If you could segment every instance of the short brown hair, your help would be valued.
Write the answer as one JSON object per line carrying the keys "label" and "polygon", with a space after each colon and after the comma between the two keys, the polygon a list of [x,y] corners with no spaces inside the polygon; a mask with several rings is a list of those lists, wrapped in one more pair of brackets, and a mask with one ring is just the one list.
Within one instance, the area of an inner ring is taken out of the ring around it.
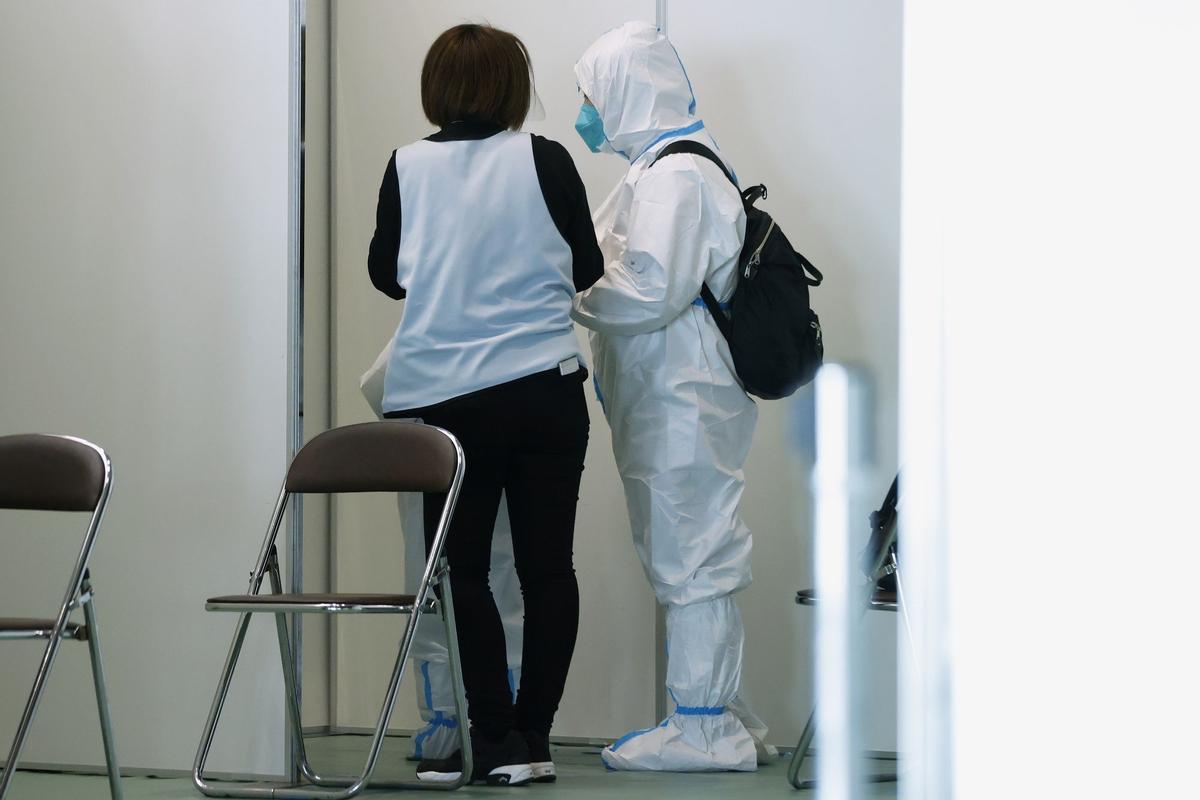
{"label": "short brown hair", "polygon": [[527,116],[532,92],[530,59],[525,45],[513,34],[487,25],[463,24],[449,29],[440,35],[431,47],[424,61],[421,79],[422,106],[426,116],[435,126],[444,127],[454,121],[465,120],[494,123],[513,130],[519,129]]}

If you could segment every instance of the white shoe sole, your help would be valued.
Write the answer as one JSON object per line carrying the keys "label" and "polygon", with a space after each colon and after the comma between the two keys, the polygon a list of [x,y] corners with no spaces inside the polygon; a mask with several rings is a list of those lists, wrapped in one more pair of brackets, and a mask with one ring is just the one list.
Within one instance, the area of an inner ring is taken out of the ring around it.
{"label": "white shoe sole", "polygon": [[544,783],[548,783],[556,781],[557,775],[555,765],[551,760],[546,762],[533,762],[530,764],[533,782]]}
{"label": "white shoe sole", "polygon": [[[516,786],[523,785],[537,779],[546,782],[546,778],[535,775],[531,765],[513,765],[498,768],[490,772],[486,778],[486,784],[494,786]],[[419,781],[431,783],[450,783],[458,781],[461,777],[461,772],[446,772],[429,771],[416,773]],[[549,772],[551,781],[555,779],[553,766],[551,763]]]}
{"label": "white shoe sole", "polygon": [[514,764],[496,768],[489,772],[486,778],[487,786],[520,786],[531,782],[533,778],[533,772],[530,764]]}
{"label": "white shoe sole", "polygon": [[449,783],[457,781],[461,778],[461,772],[442,772],[429,771],[425,772],[418,772],[417,775],[418,780],[433,783]]}

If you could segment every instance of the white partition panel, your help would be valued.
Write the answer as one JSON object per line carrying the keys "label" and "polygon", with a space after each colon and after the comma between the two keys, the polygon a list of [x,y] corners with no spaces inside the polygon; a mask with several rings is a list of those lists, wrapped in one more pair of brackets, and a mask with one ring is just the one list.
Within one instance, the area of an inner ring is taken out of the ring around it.
{"label": "white partition panel", "polygon": [[[874,389],[875,468],[865,484],[876,488],[866,501],[879,505],[897,468],[896,439],[901,19],[900,0],[812,0],[753,0],[734,5],[715,0],[670,3],[668,31],[686,66],[697,96],[697,112],[734,165],[743,186],[765,183],[771,194],[760,205],[779,221],[794,246],[812,260],[827,280],[811,294],[826,336],[826,358],[863,367]],[[812,704],[813,610],[794,605],[795,590],[813,586],[807,467],[794,456],[809,388],[791,401],[759,402],[760,418],[749,462],[743,512],[755,538],[753,562],[755,581],[739,598],[747,628],[743,692],[772,728],[771,741],[794,745]],[[875,612],[867,619],[870,725],[866,741],[872,749],[895,750],[896,617]],[[852,518],[858,548],[866,543],[868,506]]]}
{"label": "white partition panel", "polygon": [[[340,425],[371,418],[358,390],[358,378],[395,331],[402,306],[374,290],[367,277],[366,261],[379,185],[391,150],[434,132],[420,110],[419,74],[426,51],[440,31],[465,21],[486,21],[520,35],[530,50],[547,119],[529,124],[528,129],[562,142],[573,154],[595,208],[623,173],[622,161],[589,153],[572,128],[580,105],[573,70],[574,61],[597,35],[629,18],[654,19],[654,3],[643,0],[570,7],[554,2],[441,2],[379,0],[335,4],[334,74],[335,152],[335,422]],[[579,643],[556,727],[556,735],[613,737],[654,723],[654,601],[632,548],[608,430],[598,403],[588,386],[592,430],[576,535],[576,561],[583,599]],[[403,557],[395,501],[390,497],[337,499],[335,580],[341,588],[394,589],[402,578]],[[352,728],[373,725],[399,632],[396,622],[352,619],[336,621],[335,725]],[[404,687],[394,725],[411,729],[417,721],[412,688]]]}
{"label": "white partition panel", "polygon": [[[0,13],[0,432],[47,431],[83,435],[107,448],[115,464],[115,489],[92,565],[121,764],[148,769],[189,769],[235,620],[203,611],[205,596],[243,590],[287,460],[288,8],[287,1],[4,2]],[[282,684],[271,624],[256,622],[210,764],[218,771],[279,773],[283,770]],[[62,594],[84,520],[0,514],[0,610],[5,614],[47,616]],[[104,763],[85,650],[67,643],[61,652],[26,749],[25,762],[89,765]],[[33,643],[7,643],[0,651],[0,740],[7,749],[42,647]]]}
{"label": "white partition panel", "polygon": [[[920,668],[907,677],[904,745],[914,756],[901,798],[1169,798],[1194,796],[1200,663],[1195,618],[1197,453],[1200,449],[1200,383],[1196,379],[1200,245],[1200,115],[1194,98],[1200,67],[1200,5],[1172,0],[1121,3],[963,2],[959,0],[909,0],[905,20],[904,227],[904,450],[913,465],[924,526],[912,534]],[[1020,741],[1019,768],[1007,759]]]}

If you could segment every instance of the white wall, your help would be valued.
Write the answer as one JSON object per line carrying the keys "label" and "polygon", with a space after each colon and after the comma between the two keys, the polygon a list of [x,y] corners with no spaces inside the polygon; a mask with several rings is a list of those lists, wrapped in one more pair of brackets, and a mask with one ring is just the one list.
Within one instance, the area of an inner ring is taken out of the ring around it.
{"label": "white wall", "polygon": [[1200,201],[1200,114],[1194,101],[1200,65],[1200,10],[1193,4],[1153,0],[1137,3],[982,3],[957,0],[909,0],[906,12],[905,114],[904,333],[906,459],[922,468],[912,476],[931,491],[924,518],[945,525],[912,529],[909,541],[932,550],[913,590],[920,600],[947,604],[919,616],[927,638],[905,747],[920,757],[905,797],[1180,797],[1195,793],[1196,718],[1200,711],[1200,661],[1195,644],[1196,454],[1200,447],[1200,387],[1195,380]]}
{"label": "white wall", "polygon": [[[669,9],[669,29],[696,87],[698,110],[745,182],[767,182],[772,194],[764,207],[779,218],[791,238],[828,276],[813,298],[827,332],[829,358],[862,363],[877,379],[877,493],[880,500],[896,468],[896,338],[899,202],[900,2],[791,2],[758,0],[737,6],[715,2],[673,3]],[[527,127],[561,141],[575,158],[595,209],[624,171],[623,160],[589,154],[572,128],[579,104],[572,66],[584,49],[605,30],[630,18],[654,19],[655,5],[647,0],[565,10],[561,4],[480,2],[447,3],[365,2],[336,5],[336,105],[335,420],[341,424],[368,418],[356,381],[394,330],[400,307],[372,289],[364,270],[378,187],[390,150],[432,131],[420,113],[418,75],[425,52],[438,32],[463,20],[485,20],[513,31],[529,46],[548,119]],[[633,553],[606,423],[591,397],[592,434],[577,531],[577,562],[583,595],[580,643],[555,734],[609,738],[654,723],[654,603]],[[744,691],[772,727],[771,741],[794,744],[811,704],[811,611],[793,604],[795,590],[811,585],[806,468],[792,450],[804,403],[764,402],[748,471],[745,515],[755,535],[755,584],[740,597],[748,631]],[[380,551],[380,530],[392,531],[393,500],[354,500],[337,506],[337,579],[367,579],[373,588],[393,587],[401,559],[397,540],[382,561],[361,553]],[[392,641],[371,645],[364,623],[338,621],[337,722],[353,726],[370,725]],[[869,627],[877,642],[871,748],[895,750],[895,617],[878,614]],[[865,507],[856,537],[867,534]]]}
{"label": "white wall", "polygon": [[[233,616],[204,613],[206,596],[243,590],[286,463],[288,3],[110,1],[97,3],[5,2],[0,8],[0,283],[0,432],[47,431],[82,435],[107,448],[115,463],[115,490],[93,565],[120,759],[129,768],[189,769],[234,624]],[[215,770],[278,773],[282,767],[282,689],[271,625],[256,623],[211,764]],[[0,606],[6,614],[52,616],[85,521],[0,515]],[[84,649],[67,644],[56,666],[25,753],[29,762],[102,765],[100,738]],[[8,743],[29,688],[40,645],[9,643],[0,650],[0,741]],[[37,542],[16,537],[25,526],[64,532]]]}

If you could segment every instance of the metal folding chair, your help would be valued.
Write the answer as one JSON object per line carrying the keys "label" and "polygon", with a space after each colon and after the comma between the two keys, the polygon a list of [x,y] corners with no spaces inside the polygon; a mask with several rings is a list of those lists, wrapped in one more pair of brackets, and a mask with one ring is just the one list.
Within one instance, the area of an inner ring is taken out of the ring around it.
{"label": "metal folding chair", "polygon": [[[869,577],[862,589],[862,613],[872,610],[900,612],[908,629],[908,621],[904,606],[897,553],[896,535],[899,475],[897,474],[880,509],[870,515],[871,535],[863,554],[863,573]],[[788,781],[795,789],[812,789],[817,785],[814,779],[801,780],[799,776],[816,733],[816,708],[814,704],[790,762],[788,773]],[[796,604],[815,607],[818,600],[815,590],[808,589],[797,592]],[[875,783],[896,781],[898,777],[894,771],[867,775],[865,780]]]}
{"label": "metal folding chair", "polygon": [[[0,800],[5,796],[18,766],[20,755],[62,640],[88,643],[111,794],[115,800],[123,797],[109,709],[89,562],[111,490],[112,464],[103,449],[85,440],[65,436],[30,434],[0,437],[0,509],[90,512],[90,521],[62,603],[53,619],[0,618],[0,640],[47,640],[47,644],[5,765],[0,775]],[[83,608],[84,623],[72,622],[69,617],[76,608]]]}
{"label": "metal folding chair", "polygon": [[[292,462],[279,495],[246,594],[210,598],[205,605],[208,611],[238,612],[240,616],[197,753],[193,771],[193,784],[207,796],[222,797],[343,800],[354,796],[367,787],[394,788],[455,789],[471,780],[472,762],[468,725],[459,725],[463,760],[463,775],[454,783],[383,782],[371,780],[381,749],[414,636],[422,615],[440,610],[446,632],[458,719],[467,720],[448,567],[442,552],[465,471],[465,458],[459,442],[446,430],[411,422],[385,421],[346,426],[321,433],[301,449]],[[275,541],[292,493],[403,492],[408,491],[447,495],[416,595],[283,593]],[[365,765],[358,776],[322,776],[313,769],[305,753],[287,615],[296,613],[350,614],[359,613],[409,614]],[[296,750],[301,783],[217,784],[203,776],[206,763],[252,613],[274,613],[285,681],[287,713]],[[271,593],[259,594],[265,577],[270,579]]]}

